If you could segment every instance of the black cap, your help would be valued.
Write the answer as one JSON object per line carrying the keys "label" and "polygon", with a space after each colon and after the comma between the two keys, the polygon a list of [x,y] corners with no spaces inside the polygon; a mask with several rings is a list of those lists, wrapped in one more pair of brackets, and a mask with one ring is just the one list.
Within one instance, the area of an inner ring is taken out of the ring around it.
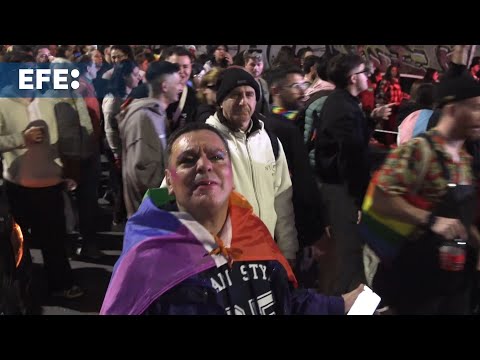
{"label": "black cap", "polygon": [[233,89],[239,86],[251,86],[255,90],[256,100],[258,101],[260,97],[260,88],[258,83],[251,74],[242,67],[228,67],[221,75],[221,79],[219,79],[219,84],[216,96],[217,102],[220,105],[223,101]]}
{"label": "black cap", "polygon": [[441,107],[448,103],[459,101],[480,96],[480,85],[469,73],[462,73],[461,75],[457,76],[443,78],[434,88],[434,99],[438,107]]}

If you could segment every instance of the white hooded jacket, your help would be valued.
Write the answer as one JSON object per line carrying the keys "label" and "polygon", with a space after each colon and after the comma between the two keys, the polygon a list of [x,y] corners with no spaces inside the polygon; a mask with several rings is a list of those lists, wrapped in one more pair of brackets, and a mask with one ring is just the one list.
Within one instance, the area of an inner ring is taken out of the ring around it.
{"label": "white hooded jacket", "polygon": [[247,133],[240,131],[234,132],[220,122],[218,115],[214,114],[207,119],[206,123],[218,129],[226,139],[230,149],[234,178],[235,190],[242,194],[249,202],[253,206],[254,212],[265,224],[274,238],[283,254],[288,259],[295,259],[299,245],[297,237],[292,200],[292,186],[287,163],[283,148],[279,140],[279,155],[276,161],[269,136],[264,128],[264,124],[261,120],[253,119],[251,130]]}

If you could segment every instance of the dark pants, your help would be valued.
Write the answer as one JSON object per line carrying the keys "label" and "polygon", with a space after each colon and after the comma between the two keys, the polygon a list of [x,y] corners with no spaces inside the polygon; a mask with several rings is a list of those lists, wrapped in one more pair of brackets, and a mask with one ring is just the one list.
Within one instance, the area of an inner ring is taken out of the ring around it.
{"label": "dark pants", "polygon": [[105,153],[106,156],[109,161],[110,187],[114,195],[113,221],[116,223],[121,223],[126,221],[127,215],[124,199],[123,191],[123,187],[122,170],[117,168],[115,165],[115,160],[113,154],[109,148],[108,145],[104,145]]}
{"label": "dark pants", "polygon": [[100,175],[100,158],[98,154],[81,161],[80,181],[75,192],[76,201],[79,219],[79,230],[83,240],[82,246],[92,246],[96,245],[96,226],[95,222],[98,212],[98,186]]}
{"label": "dark pants", "polygon": [[[404,285],[400,285],[405,278],[407,279],[411,278],[412,274],[400,274],[396,277],[389,274],[389,271],[381,262],[373,280],[373,290],[382,296],[382,302],[386,305],[390,305],[395,313],[399,315],[466,315],[471,314],[471,310],[470,306],[471,300],[471,294],[470,287],[464,287],[453,293],[440,295],[436,294],[427,295],[420,290],[418,286],[409,286],[411,281]],[[424,288],[430,287],[430,281],[426,280],[422,282],[425,284]],[[419,273],[417,278],[422,277]]]}
{"label": "dark pants", "polygon": [[19,224],[24,234],[30,229],[32,238],[40,245],[42,253],[50,291],[69,289],[73,284],[73,274],[65,250],[66,233],[64,209],[64,203],[62,194],[63,184],[44,188],[28,188],[6,181],[6,190],[10,208],[15,221]]}
{"label": "dark pants", "polygon": [[348,193],[347,189],[344,185],[330,184],[321,184],[321,190],[322,200],[327,210],[328,222],[331,226],[333,239],[335,244],[335,278],[333,288],[331,293],[337,295],[344,294],[353,290],[361,283],[366,283],[363,261],[363,245],[357,233],[357,221],[358,217],[357,208],[352,197]]}

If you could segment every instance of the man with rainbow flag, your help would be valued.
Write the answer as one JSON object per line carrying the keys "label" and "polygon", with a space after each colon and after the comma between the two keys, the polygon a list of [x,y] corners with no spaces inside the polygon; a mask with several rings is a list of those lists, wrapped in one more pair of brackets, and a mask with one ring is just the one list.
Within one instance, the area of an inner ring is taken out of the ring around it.
{"label": "man with rainbow flag", "polygon": [[476,255],[474,248],[479,248],[480,238],[477,230],[473,225],[477,204],[471,164],[472,158],[465,149],[465,140],[480,139],[480,87],[460,63],[464,52],[464,47],[456,46],[448,72],[435,89],[435,102],[441,111],[438,124],[422,136],[410,140],[393,151],[371,181],[363,205],[363,215],[360,233],[367,246],[365,259],[378,259],[369,263],[373,279],[373,288],[397,314],[468,314],[469,302]]}
{"label": "man with rainbow flag", "polygon": [[295,277],[287,260],[282,254],[271,236],[269,230],[253,212],[252,207],[241,195],[233,191],[233,172],[228,145],[217,129],[202,123],[192,123],[172,134],[169,140],[166,176],[167,189],[162,188],[149,191],[137,212],[128,221],[125,233],[123,253],[116,264],[100,314],[200,314],[343,314],[348,311],[357,297],[363,290],[363,284],[350,293],[337,297],[327,297],[310,290],[297,290]]}

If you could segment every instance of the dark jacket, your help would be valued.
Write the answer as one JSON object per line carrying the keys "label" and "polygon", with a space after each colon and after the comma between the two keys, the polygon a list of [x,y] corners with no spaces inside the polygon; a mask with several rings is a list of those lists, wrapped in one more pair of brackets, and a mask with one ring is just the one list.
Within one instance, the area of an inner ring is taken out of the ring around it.
{"label": "dark jacket", "polygon": [[323,183],[334,184],[347,184],[350,196],[355,199],[356,204],[360,209],[370,178],[370,169],[368,143],[374,128],[374,122],[369,118],[367,119],[360,106],[359,100],[344,89],[337,89],[329,95],[325,102],[319,123],[315,145],[315,158],[317,175]]}
{"label": "dark jacket", "polygon": [[285,153],[292,181],[293,195],[292,199],[295,213],[295,220],[299,241],[301,246],[311,245],[316,239],[317,241],[323,232],[323,221],[321,204],[319,191],[314,179],[314,176],[309,163],[307,150],[300,132],[294,121],[287,119],[281,115],[275,114],[269,114],[264,121],[267,128],[271,130],[280,139]]}
{"label": "dark jacket", "polygon": [[[225,315],[225,313],[235,315],[246,313],[246,314],[283,315],[344,315],[344,303],[341,297],[322,295],[311,289],[293,289],[289,283],[286,272],[278,261],[267,261],[262,265],[266,268],[265,273],[270,275],[268,283],[260,281],[256,284],[252,283],[248,290],[243,287],[228,287],[228,294],[219,293],[213,286],[211,279],[219,278],[226,269],[218,268],[212,269],[191,277],[169,290],[150,305],[143,315]],[[263,299],[258,302],[263,305],[260,309],[254,308],[239,309],[230,305],[239,303],[238,298],[246,295],[252,298]],[[243,267],[241,275],[246,276],[252,275],[246,273],[249,262],[234,263],[231,274],[235,273],[239,267]],[[234,274],[228,277],[233,278]]]}
{"label": "dark jacket", "polygon": [[211,116],[215,114],[217,108],[215,105],[201,104],[197,107],[195,114],[195,121],[205,123],[207,119]]}

